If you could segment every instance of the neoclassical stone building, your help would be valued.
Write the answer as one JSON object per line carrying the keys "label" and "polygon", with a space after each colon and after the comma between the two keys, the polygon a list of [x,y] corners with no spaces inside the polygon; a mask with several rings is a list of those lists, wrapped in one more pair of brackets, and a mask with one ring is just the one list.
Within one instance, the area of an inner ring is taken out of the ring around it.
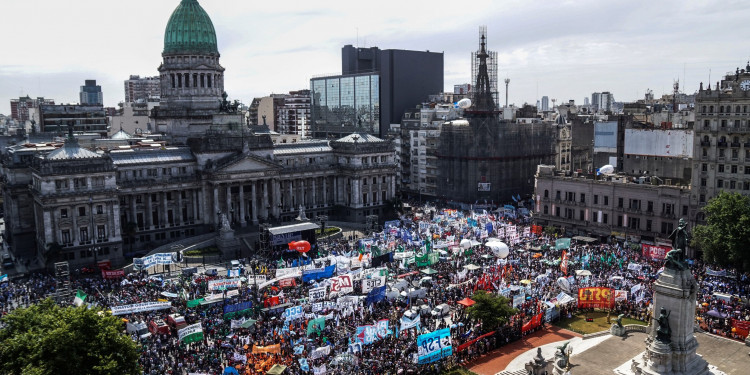
{"label": "neoclassical stone building", "polygon": [[210,20],[196,0],[182,0],[170,19],[165,36],[164,61],[159,69],[162,80],[161,104],[152,113],[158,130],[166,134],[167,144],[139,142],[135,145],[112,150],[88,149],[80,145],[71,130],[63,144],[53,142],[13,145],[4,150],[2,158],[2,180],[6,222],[5,245],[17,258],[39,259],[43,262],[67,260],[73,264],[91,264],[105,258],[117,263],[125,260],[135,253],[180,239],[213,231],[218,227],[221,214],[226,215],[235,229],[248,228],[267,222],[275,223],[295,220],[303,206],[309,218],[327,214],[330,220],[338,219],[364,222],[367,215],[382,215],[395,195],[395,150],[392,143],[367,134],[353,134],[337,140],[314,140],[274,144],[275,135],[263,127],[247,128],[222,98],[224,69],[219,65],[215,34]]}

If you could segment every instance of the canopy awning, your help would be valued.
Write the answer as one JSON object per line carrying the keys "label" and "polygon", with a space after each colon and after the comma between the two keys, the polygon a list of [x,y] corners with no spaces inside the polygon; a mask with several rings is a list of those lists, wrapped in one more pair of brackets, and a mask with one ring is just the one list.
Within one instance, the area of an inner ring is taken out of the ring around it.
{"label": "canopy awning", "polygon": [[420,271],[425,274],[430,275],[438,273],[439,272],[429,267]]}
{"label": "canopy awning", "polygon": [[590,237],[586,236],[575,236],[571,239],[584,242],[589,243],[597,242],[598,240],[595,238]]}
{"label": "canopy awning", "polygon": [[457,301],[457,303],[466,307],[469,307],[476,303],[476,302],[467,297],[459,301]]}
{"label": "canopy awning", "polygon": [[482,268],[474,264],[468,264],[463,267],[471,271],[476,270]]}
{"label": "canopy awning", "polygon": [[577,276],[590,276],[592,275],[590,271],[588,270],[577,270],[575,271]]}

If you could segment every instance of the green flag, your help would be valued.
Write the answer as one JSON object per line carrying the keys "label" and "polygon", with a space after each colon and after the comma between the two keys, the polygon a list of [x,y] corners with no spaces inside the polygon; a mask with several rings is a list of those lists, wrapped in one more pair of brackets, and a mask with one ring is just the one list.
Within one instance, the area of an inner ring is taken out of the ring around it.
{"label": "green flag", "polygon": [[312,333],[316,332],[319,334],[324,329],[325,325],[325,317],[323,317],[319,318],[313,319],[308,322],[307,331],[308,336]]}
{"label": "green flag", "polygon": [[87,296],[83,291],[79,290],[78,289],[76,295],[74,299],[74,304],[77,306],[81,306],[84,302]]}
{"label": "green flag", "polygon": [[203,300],[204,302],[204,298],[200,298],[188,301],[187,302],[187,307],[190,308],[198,306]]}

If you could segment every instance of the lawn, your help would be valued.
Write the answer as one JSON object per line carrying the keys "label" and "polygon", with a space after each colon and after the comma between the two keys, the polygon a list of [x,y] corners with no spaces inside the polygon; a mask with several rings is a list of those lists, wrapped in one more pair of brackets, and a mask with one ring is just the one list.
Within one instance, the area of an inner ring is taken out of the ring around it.
{"label": "lawn", "polygon": [[[607,313],[602,311],[596,311],[588,314],[588,318],[593,318],[593,322],[589,322],[585,321],[586,315],[582,313],[575,315],[573,315],[571,319],[563,318],[553,324],[556,326],[582,334],[586,334],[598,332],[609,329],[612,323],[614,323],[618,315],[610,314],[610,323],[608,324],[606,320]],[[642,321],[628,318],[623,318],[622,323],[624,325],[635,324],[646,325],[646,323]]]}

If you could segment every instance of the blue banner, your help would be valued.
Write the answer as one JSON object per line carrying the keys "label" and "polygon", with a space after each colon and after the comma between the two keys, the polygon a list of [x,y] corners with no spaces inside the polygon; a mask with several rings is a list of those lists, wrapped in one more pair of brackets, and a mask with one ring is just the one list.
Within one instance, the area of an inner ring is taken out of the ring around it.
{"label": "blue banner", "polygon": [[365,301],[365,305],[369,305],[370,304],[379,302],[386,298],[386,286],[380,286],[382,287],[377,287],[372,289],[368,294]]}
{"label": "blue banner", "polygon": [[336,269],[336,265],[331,265],[326,267],[322,270],[304,271],[302,277],[303,282],[307,282],[320,279],[332,277]]}
{"label": "blue banner", "polygon": [[385,221],[384,226],[385,229],[392,228],[398,228],[400,225],[400,220],[394,220],[390,221]]}
{"label": "blue banner", "polygon": [[417,336],[418,356],[418,364],[427,364],[452,355],[452,347],[449,328],[445,328],[436,331]]}
{"label": "blue banner", "polygon": [[246,301],[248,302],[237,303],[239,304],[225,305],[224,308],[224,314],[226,314],[240,311],[250,309],[252,306],[252,301]]}
{"label": "blue banner", "polygon": [[294,306],[286,309],[282,315],[285,319],[286,320],[291,320],[304,317],[304,311],[302,307],[303,306]]}

